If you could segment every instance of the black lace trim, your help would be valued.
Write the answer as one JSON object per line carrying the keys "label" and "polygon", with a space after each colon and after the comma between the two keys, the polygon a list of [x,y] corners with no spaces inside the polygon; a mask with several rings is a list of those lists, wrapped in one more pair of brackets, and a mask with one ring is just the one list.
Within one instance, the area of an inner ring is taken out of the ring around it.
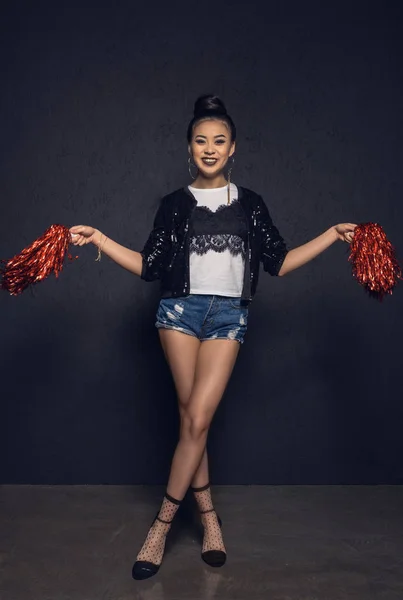
{"label": "black lace trim", "polygon": [[205,234],[201,235],[198,235],[190,239],[190,252],[200,256],[205,254],[210,251],[221,253],[227,250],[229,250],[232,256],[242,255],[243,258],[245,255],[244,243],[241,237],[236,235],[224,234],[208,235],[210,234]]}
{"label": "black lace trim", "polygon": [[204,205],[198,205],[195,209],[205,211],[212,214],[215,214],[231,207],[235,207],[240,204],[240,203],[238,199],[233,199],[230,204],[225,204],[219,205],[215,211],[211,210],[208,206]]}

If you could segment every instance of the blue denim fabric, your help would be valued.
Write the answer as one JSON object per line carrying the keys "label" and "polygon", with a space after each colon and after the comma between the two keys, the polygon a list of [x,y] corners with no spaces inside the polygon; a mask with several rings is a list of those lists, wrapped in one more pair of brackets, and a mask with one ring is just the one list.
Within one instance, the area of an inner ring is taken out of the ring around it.
{"label": "blue denim fabric", "polygon": [[212,295],[193,294],[185,297],[161,299],[156,316],[156,327],[176,330],[195,337],[202,341],[217,339],[235,340],[242,344],[247,328],[248,308],[240,305],[241,298],[236,298]]}

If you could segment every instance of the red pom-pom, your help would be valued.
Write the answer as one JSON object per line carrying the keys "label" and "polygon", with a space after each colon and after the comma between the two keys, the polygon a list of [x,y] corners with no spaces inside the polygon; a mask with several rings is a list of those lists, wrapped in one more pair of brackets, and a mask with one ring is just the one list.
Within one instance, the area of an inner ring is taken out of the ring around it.
{"label": "red pom-pom", "polygon": [[1,288],[8,291],[12,295],[19,295],[29,286],[45,279],[53,272],[57,278],[63,267],[66,252],[70,261],[74,258],[68,252],[68,247],[71,241],[71,234],[67,227],[60,225],[51,225],[44,233],[44,234],[23,250],[11,259],[7,261],[0,261],[6,265],[1,269],[2,273]]}
{"label": "red pom-pom", "polygon": [[361,285],[363,285],[369,294],[381,301],[386,294],[392,294],[393,290],[397,283],[402,277],[401,269],[395,255],[394,248],[388,239],[382,227],[376,223],[364,223],[357,226],[354,231],[354,235],[350,247],[350,255],[348,260],[352,263],[353,275]]}

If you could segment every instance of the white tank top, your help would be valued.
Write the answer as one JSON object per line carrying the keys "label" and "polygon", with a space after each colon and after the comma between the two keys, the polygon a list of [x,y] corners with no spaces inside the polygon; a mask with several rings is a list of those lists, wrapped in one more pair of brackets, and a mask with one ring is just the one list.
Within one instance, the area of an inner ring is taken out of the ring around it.
{"label": "white tank top", "polygon": [[210,189],[200,189],[189,186],[190,191],[197,201],[197,205],[193,212],[191,222],[190,255],[190,294],[207,294],[234,297],[240,297],[242,293],[244,276],[245,252],[244,237],[246,233],[246,223],[241,206],[238,201],[238,190],[235,184],[230,185],[230,204],[228,204],[227,186]]}

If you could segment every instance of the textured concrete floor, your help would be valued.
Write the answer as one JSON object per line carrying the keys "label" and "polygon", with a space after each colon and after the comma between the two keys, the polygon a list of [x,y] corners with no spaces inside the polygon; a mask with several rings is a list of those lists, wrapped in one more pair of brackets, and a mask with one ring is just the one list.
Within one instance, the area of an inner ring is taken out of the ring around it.
{"label": "textured concrete floor", "polygon": [[211,569],[200,560],[200,542],[192,518],[191,503],[185,504],[172,532],[163,564],[157,577],[139,583],[131,579],[131,566],[161,499],[162,488],[102,486],[47,487],[39,486],[1,486],[0,491],[0,599],[5,600],[208,600],[323,600],[360,599],[403,600],[403,487],[370,486],[217,487],[213,496],[222,519],[228,555],[227,565],[220,569]]}

